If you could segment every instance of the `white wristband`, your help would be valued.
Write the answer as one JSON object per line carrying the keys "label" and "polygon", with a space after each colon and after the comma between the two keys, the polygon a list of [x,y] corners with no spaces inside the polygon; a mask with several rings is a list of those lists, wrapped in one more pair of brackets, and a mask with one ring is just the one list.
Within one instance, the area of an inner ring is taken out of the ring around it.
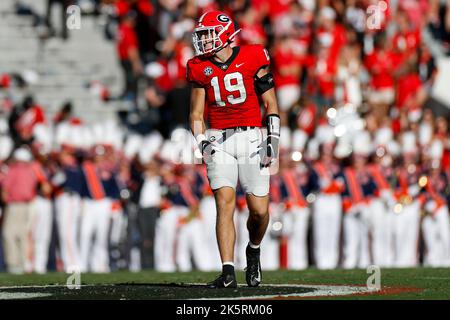
{"label": "white wristband", "polygon": [[268,116],[267,121],[267,126],[268,134],[270,135],[272,134],[280,136],[280,129],[281,125],[280,118],[278,115],[272,114]]}

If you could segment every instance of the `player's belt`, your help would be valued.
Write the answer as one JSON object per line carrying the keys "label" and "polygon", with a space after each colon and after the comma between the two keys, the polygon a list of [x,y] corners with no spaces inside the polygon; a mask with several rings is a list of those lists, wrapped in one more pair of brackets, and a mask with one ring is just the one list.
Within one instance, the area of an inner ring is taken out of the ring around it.
{"label": "player's belt", "polygon": [[246,131],[251,129],[255,129],[257,127],[253,126],[236,126],[238,127],[233,127],[221,129],[223,130],[227,130],[242,131]]}

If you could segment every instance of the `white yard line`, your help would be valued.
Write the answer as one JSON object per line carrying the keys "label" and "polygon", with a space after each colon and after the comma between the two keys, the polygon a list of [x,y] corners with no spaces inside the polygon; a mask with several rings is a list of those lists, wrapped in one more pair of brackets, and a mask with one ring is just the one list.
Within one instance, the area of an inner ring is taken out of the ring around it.
{"label": "white yard line", "polygon": [[37,293],[19,292],[0,292],[0,300],[5,300],[20,299],[24,299],[39,298],[52,296],[52,294],[50,293],[43,293],[35,292]]}
{"label": "white yard line", "polygon": [[[246,300],[265,299],[288,298],[339,296],[367,293],[372,293],[374,292],[362,286],[325,285],[314,285],[292,284],[264,284],[260,287],[280,287],[303,288],[309,288],[316,289],[310,292],[282,294],[271,294],[250,296],[234,297],[218,297],[206,298],[188,299],[191,300]],[[34,292],[2,292],[2,290],[13,289],[36,289],[59,288],[67,288],[66,285],[27,285],[23,286],[0,286],[0,300],[5,299],[21,299],[47,297],[52,295],[52,293]],[[117,286],[114,284],[103,284],[91,285],[80,285],[81,288],[103,286]],[[186,286],[192,285],[201,286],[205,283],[186,283]],[[245,285],[241,285],[238,287],[245,287]]]}
{"label": "white yard line", "polygon": [[336,296],[341,296],[373,292],[369,290],[365,287],[351,286],[320,285],[311,285],[289,284],[266,284],[260,286],[265,287],[283,287],[306,288],[311,288],[316,289],[312,292],[300,293],[282,294],[272,295],[267,295],[247,296],[239,297],[209,298],[191,299],[194,300],[214,300],[218,299],[223,300],[243,300],[266,299],[284,298],[295,297],[313,297]]}
{"label": "white yard line", "polygon": [[[0,286],[0,290],[7,289],[24,289],[43,288],[67,288],[67,285],[27,285],[23,286]],[[80,285],[80,287],[84,287],[101,286],[108,286],[111,284],[100,284],[98,285]]]}

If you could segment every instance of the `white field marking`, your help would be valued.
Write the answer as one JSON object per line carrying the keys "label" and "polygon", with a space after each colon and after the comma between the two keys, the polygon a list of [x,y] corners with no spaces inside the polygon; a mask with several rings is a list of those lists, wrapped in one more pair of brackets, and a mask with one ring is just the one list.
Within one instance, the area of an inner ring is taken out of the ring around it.
{"label": "white field marking", "polygon": [[[2,290],[15,289],[36,289],[59,288],[67,288],[67,285],[27,285],[23,286],[0,286],[0,300],[5,300],[26,299],[48,297],[53,295],[52,293],[34,292],[2,292]],[[91,286],[89,285],[82,285],[82,287]]]}
{"label": "white field marking", "polygon": [[[37,289],[60,288],[66,288],[69,290],[66,285],[25,285],[23,286],[0,286],[0,300],[5,299],[24,299],[44,297],[48,297],[54,295],[51,293],[37,292],[33,293],[23,292],[2,292],[2,290],[6,290],[15,289],[19,290],[22,289]],[[88,287],[105,286],[114,286],[114,284],[99,285],[95,285],[89,284],[91,285],[79,285],[84,288]]]}
{"label": "white field marking", "polygon": [[34,293],[24,292],[0,292],[0,300],[7,300],[24,299],[39,298],[52,296],[52,294],[50,293],[42,293],[38,292]]}
{"label": "white field marking", "polygon": [[[326,285],[312,285],[290,284],[265,284],[261,287],[282,287],[305,288],[311,288],[316,290],[311,292],[301,293],[280,294],[251,296],[233,297],[222,297],[191,299],[194,300],[214,300],[218,299],[225,300],[243,300],[266,299],[280,298],[299,297],[313,297],[336,296],[341,296],[365,293],[372,293],[376,291],[370,290],[363,286],[348,286]],[[245,287],[245,285],[239,285],[239,287]],[[200,285],[195,283],[190,284],[193,285]]]}
{"label": "white field marking", "polygon": [[[0,292],[4,289],[28,289],[51,288],[67,288],[67,285],[26,285],[22,286],[0,286]],[[101,284],[97,285],[79,285],[82,287],[101,286],[108,286],[109,284],[103,285],[105,284]]]}
{"label": "white field marking", "polygon": [[[301,293],[280,294],[236,297],[222,297],[190,299],[193,300],[214,300],[218,299],[225,300],[244,300],[267,299],[279,298],[298,297],[312,297],[335,296],[341,296],[365,293],[373,293],[377,291],[370,290],[363,286],[349,286],[327,285],[313,285],[291,284],[262,284],[261,287],[282,287],[305,288],[311,288],[316,290],[311,292]],[[25,299],[30,298],[51,296],[51,293],[43,293],[5,292],[1,292],[2,289],[36,289],[59,288],[67,288],[66,285],[31,285],[27,286],[10,286],[0,287],[0,299]],[[99,287],[118,286],[115,284],[90,284],[88,285],[81,285],[82,288],[93,287]],[[206,284],[202,283],[185,283],[186,286],[190,285],[203,286]],[[237,287],[247,287],[244,285],[240,285]]]}

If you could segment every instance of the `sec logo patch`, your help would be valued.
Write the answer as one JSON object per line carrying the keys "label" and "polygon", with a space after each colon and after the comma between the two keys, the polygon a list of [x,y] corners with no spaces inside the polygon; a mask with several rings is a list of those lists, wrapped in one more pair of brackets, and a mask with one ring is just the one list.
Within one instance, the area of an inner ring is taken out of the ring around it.
{"label": "sec logo patch", "polygon": [[211,75],[213,72],[213,71],[211,67],[206,67],[204,70],[204,74],[207,76]]}

